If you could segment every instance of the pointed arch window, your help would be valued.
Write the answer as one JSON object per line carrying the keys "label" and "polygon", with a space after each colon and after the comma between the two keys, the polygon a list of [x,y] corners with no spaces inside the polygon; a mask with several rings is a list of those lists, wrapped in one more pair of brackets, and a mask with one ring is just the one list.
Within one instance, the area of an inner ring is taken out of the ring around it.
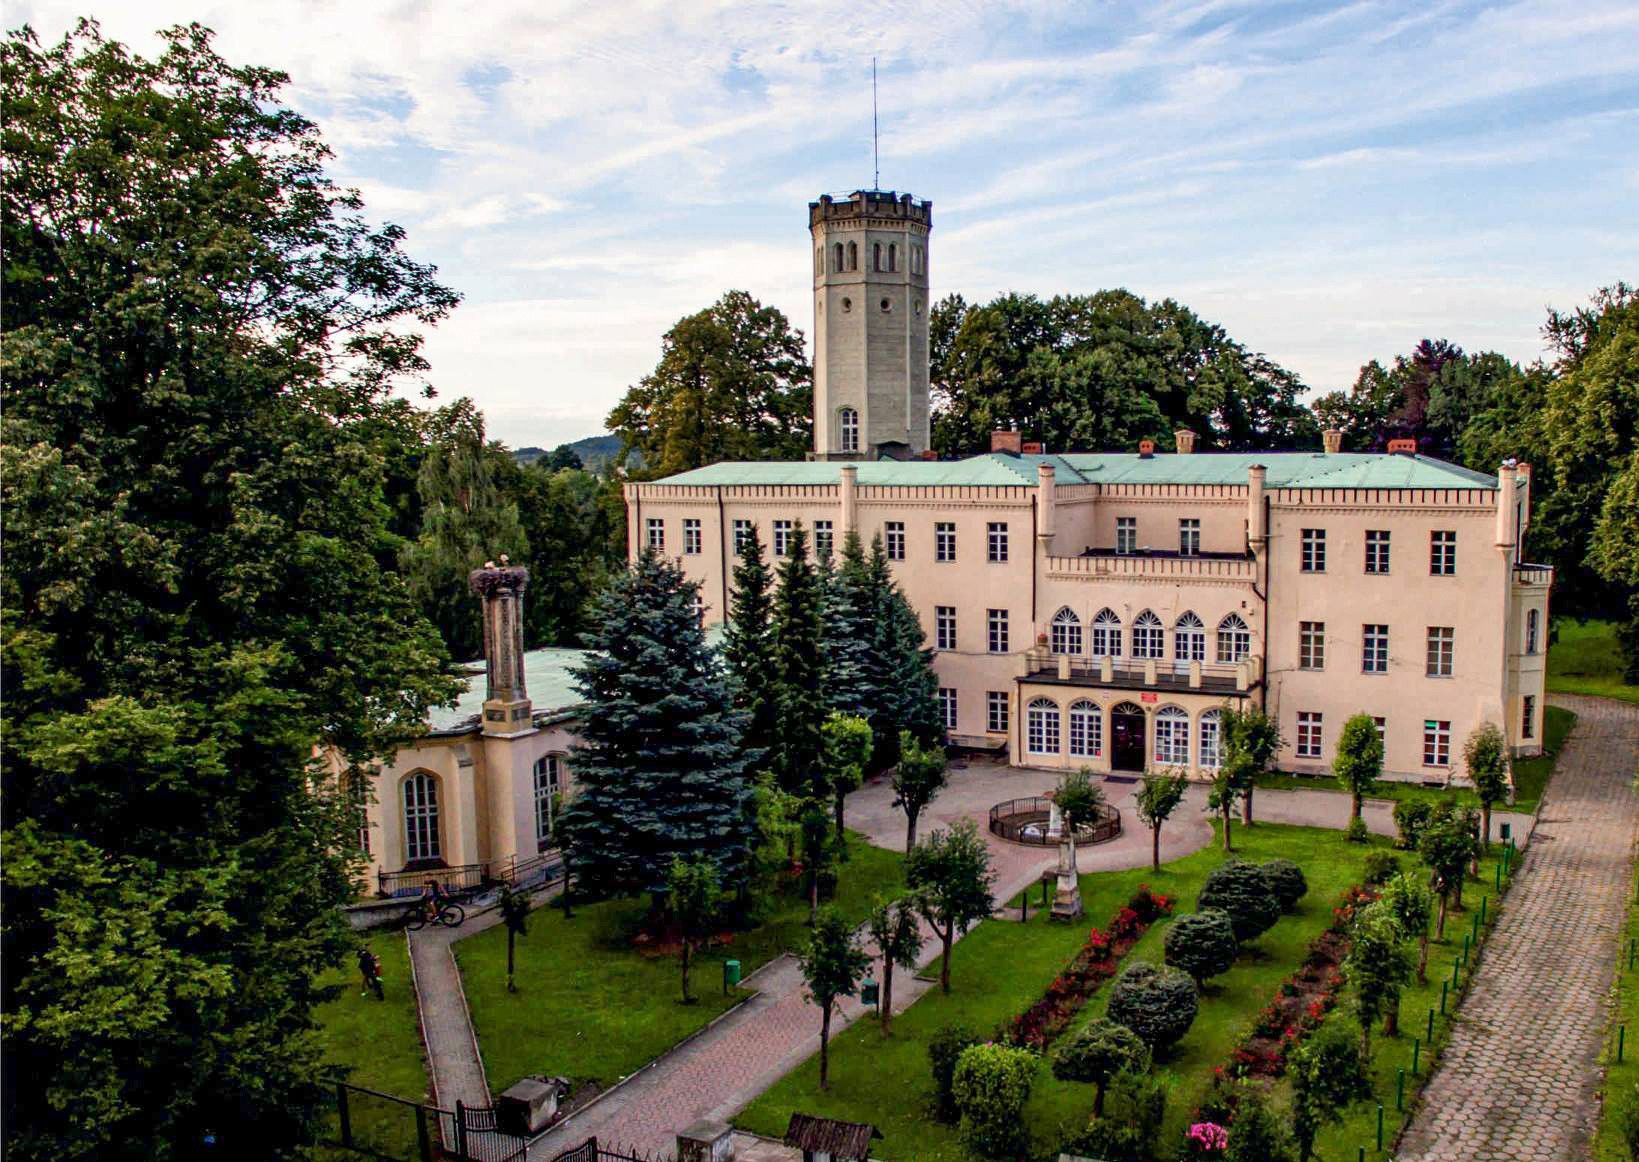
{"label": "pointed arch window", "polygon": [[1221,716],[1219,711],[1212,710],[1201,714],[1198,726],[1198,764],[1201,769],[1216,770],[1221,766]]}
{"label": "pointed arch window", "polygon": [[1187,611],[1176,620],[1174,628],[1174,657],[1180,665],[1187,668],[1189,661],[1205,661],[1205,637],[1203,621],[1192,611]]}
{"label": "pointed arch window", "polygon": [[1080,655],[1082,651],[1082,626],[1075,613],[1069,607],[1060,609],[1053,619],[1051,625],[1051,649],[1054,654]]}
{"label": "pointed arch window", "polygon": [[849,406],[839,410],[839,438],[840,450],[844,452],[857,452],[859,448],[859,419],[858,412]]}
{"label": "pointed arch window", "polygon": [[1091,648],[1090,652],[1093,657],[1105,657],[1118,658],[1122,656],[1122,624],[1119,616],[1106,607],[1096,615],[1091,626]]}
{"label": "pointed arch window", "polygon": [[1525,643],[1525,654],[1534,655],[1539,651],[1540,622],[1539,609],[1533,608],[1527,612]]}
{"label": "pointed arch window", "polygon": [[1069,707],[1069,752],[1071,756],[1088,758],[1100,756],[1102,748],[1102,720],[1100,708],[1090,700],[1079,700]]}
{"label": "pointed arch window", "polygon": [[1135,619],[1132,629],[1132,657],[1139,660],[1152,659],[1161,659],[1164,655],[1164,628],[1159,618],[1151,611],[1145,610]]}
{"label": "pointed arch window", "polygon": [[418,770],[403,781],[403,809],[406,863],[410,864],[441,859],[437,777],[428,772]]}
{"label": "pointed arch window", "polygon": [[897,248],[896,244],[890,243],[888,247],[888,266],[887,268],[889,272],[897,272]]}
{"label": "pointed arch window", "polygon": [[847,243],[847,267],[849,271],[855,271],[858,267],[858,247],[856,242],[851,241]]}
{"label": "pointed arch window", "polygon": [[1166,706],[1157,713],[1155,725],[1155,762],[1172,766],[1188,765],[1190,720],[1186,712],[1177,706]]}
{"label": "pointed arch window", "polygon": [[844,271],[844,247],[843,243],[839,242],[834,245],[834,269],[836,273],[840,273]]}
{"label": "pointed arch window", "polygon": [[1046,698],[1038,698],[1029,703],[1027,714],[1026,746],[1029,753],[1043,755],[1057,755],[1060,750],[1060,712],[1056,703]]}
{"label": "pointed arch window", "polygon": [[883,247],[881,243],[875,243],[873,251],[873,269],[878,272],[882,272],[885,268],[883,264]]}
{"label": "pointed arch window", "polygon": [[1233,664],[1242,661],[1250,652],[1250,632],[1246,623],[1237,614],[1231,613],[1223,618],[1217,626],[1217,662],[1225,664]]}

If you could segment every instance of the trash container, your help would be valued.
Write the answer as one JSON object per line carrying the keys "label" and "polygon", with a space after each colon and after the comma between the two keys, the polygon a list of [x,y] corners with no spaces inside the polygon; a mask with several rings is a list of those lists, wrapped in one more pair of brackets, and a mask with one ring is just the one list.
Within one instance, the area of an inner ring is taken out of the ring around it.
{"label": "trash container", "polygon": [[724,962],[723,969],[723,991],[725,996],[731,988],[738,986],[741,980],[741,963],[736,959],[729,959]]}
{"label": "trash container", "polygon": [[1510,822],[1502,822],[1500,826],[1501,839],[1505,844],[1510,840],[1512,828]]}
{"label": "trash container", "polygon": [[867,978],[861,984],[860,1000],[863,1005],[880,1006],[880,987],[873,979]]}

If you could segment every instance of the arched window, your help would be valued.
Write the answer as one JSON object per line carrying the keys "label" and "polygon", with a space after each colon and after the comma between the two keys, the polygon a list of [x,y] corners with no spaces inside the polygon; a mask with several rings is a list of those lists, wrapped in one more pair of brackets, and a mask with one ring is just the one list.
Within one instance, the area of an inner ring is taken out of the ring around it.
{"label": "arched window", "polygon": [[1054,654],[1080,655],[1082,651],[1082,628],[1078,618],[1072,610],[1067,607],[1060,609],[1053,619],[1051,625],[1051,649]]}
{"label": "arched window", "polygon": [[890,243],[888,247],[888,272],[897,272],[897,249],[896,244]]}
{"label": "arched window", "polygon": [[1188,764],[1190,722],[1187,713],[1177,706],[1169,706],[1161,709],[1156,715],[1155,730],[1155,762],[1171,766],[1180,766]]}
{"label": "arched window", "polygon": [[1075,757],[1098,757],[1102,750],[1102,717],[1098,706],[1089,700],[1079,700],[1069,707],[1069,754]]}
{"label": "arched window", "polygon": [[851,241],[847,243],[847,269],[854,272],[858,267],[858,248],[856,242]]}
{"label": "arched window", "polygon": [[1219,767],[1221,762],[1220,732],[1221,713],[1215,709],[1202,714],[1198,727],[1198,764],[1202,769],[1215,770]]}
{"label": "arched window", "polygon": [[1204,625],[1200,618],[1191,611],[1187,611],[1175,621],[1174,634],[1174,657],[1181,667],[1187,669],[1189,661],[1205,661],[1205,642]]}
{"label": "arched window", "polygon": [[883,248],[881,243],[875,243],[873,250],[873,270],[880,272],[884,270],[883,261]]}
{"label": "arched window", "polygon": [[428,772],[418,770],[403,781],[403,799],[406,864],[441,859],[437,778]]}
{"label": "arched window", "polygon": [[1122,656],[1122,624],[1120,618],[1112,610],[1105,608],[1098,613],[1093,620],[1091,628],[1091,648],[1090,652],[1093,657],[1107,657],[1118,658]]}
{"label": "arched window", "polygon": [[844,248],[842,242],[837,242],[834,247],[834,264],[835,272],[840,273],[844,271]]}
{"label": "arched window", "polygon": [[563,790],[563,766],[562,757],[558,755],[546,755],[536,760],[533,769],[535,824],[538,852],[551,848],[554,825]]}
{"label": "arched window", "polygon": [[1029,753],[1044,755],[1057,755],[1060,750],[1060,713],[1057,704],[1046,698],[1038,698],[1029,703],[1027,715],[1027,731],[1026,746]]}
{"label": "arched window", "polygon": [[1132,629],[1132,656],[1136,659],[1161,659],[1164,654],[1164,628],[1159,618],[1151,611],[1145,610],[1135,619]]}
{"label": "arched window", "polygon": [[1237,614],[1231,613],[1223,618],[1217,626],[1217,662],[1227,664],[1236,663],[1244,659],[1250,652],[1250,634],[1247,624]]}
{"label": "arched window", "polygon": [[838,412],[840,450],[844,452],[857,452],[859,448],[859,419],[857,411],[850,407],[844,407]]}
{"label": "arched window", "polygon": [[1531,655],[1538,653],[1540,620],[1539,609],[1532,608],[1528,611],[1526,622],[1525,653]]}

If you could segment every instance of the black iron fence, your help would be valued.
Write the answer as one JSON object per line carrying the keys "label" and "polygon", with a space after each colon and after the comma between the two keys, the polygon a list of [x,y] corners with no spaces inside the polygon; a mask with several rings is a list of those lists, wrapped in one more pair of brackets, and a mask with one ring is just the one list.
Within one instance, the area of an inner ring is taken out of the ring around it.
{"label": "black iron fence", "polygon": [[562,879],[565,870],[560,850],[552,849],[536,855],[522,858],[514,856],[497,864],[486,862],[445,867],[378,873],[378,894],[384,898],[402,897],[407,899],[420,896],[429,881],[436,881],[447,895],[461,899],[470,898],[506,884],[515,890],[530,890],[548,886]]}
{"label": "black iron fence", "polygon": [[400,1162],[434,1162],[439,1159],[455,1159],[464,1162],[525,1162],[528,1140],[501,1132],[493,1108],[468,1107],[458,1101],[453,1111],[344,1083],[336,1086],[336,1145],[363,1157]]}
{"label": "black iron fence", "polygon": [[600,1143],[595,1136],[578,1145],[561,1152],[551,1162],[673,1162],[673,1156],[664,1152],[651,1154],[627,1148]]}
{"label": "black iron fence", "polygon": [[[1011,842],[1046,846],[1058,844],[1064,837],[1062,833],[1052,833],[1052,803],[1048,798],[1032,797],[1008,800],[993,806],[989,813],[989,829],[991,833]],[[1096,808],[1094,820],[1076,826],[1075,839],[1077,843],[1094,844],[1113,839],[1121,833],[1122,826],[1119,809],[1102,803]]]}

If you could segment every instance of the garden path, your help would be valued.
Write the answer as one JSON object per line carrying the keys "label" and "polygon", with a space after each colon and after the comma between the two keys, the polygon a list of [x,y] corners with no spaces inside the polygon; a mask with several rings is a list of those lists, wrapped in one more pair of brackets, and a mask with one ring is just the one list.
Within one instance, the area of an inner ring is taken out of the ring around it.
{"label": "garden path", "polygon": [[1530,847],[1496,927],[1486,944],[1440,1065],[1397,1154],[1406,1162],[1466,1162],[1471,1159],[1512,1159],[1545,1162],[1586,1158],[1598,1116],[1599,1054],[1609,1019],[1610,990],[1631,891],[1635,840],[1639,838],[1639,799],[1631,789],[1639,753],[1639,706],[1600,698],[1556,694],[1551,701],[1574,710],[1579,718],[1558,759]]}

